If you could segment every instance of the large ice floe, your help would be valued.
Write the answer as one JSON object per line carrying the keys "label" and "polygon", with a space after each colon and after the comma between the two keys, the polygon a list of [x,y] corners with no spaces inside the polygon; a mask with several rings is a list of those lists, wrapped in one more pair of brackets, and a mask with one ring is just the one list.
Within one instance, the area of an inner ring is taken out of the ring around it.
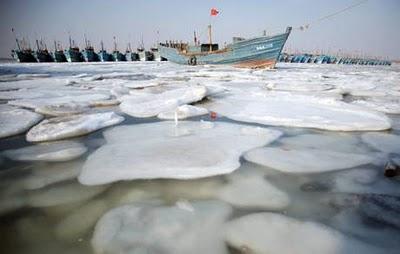
{"label": "large ice floe", "polygon": [[281,171],[289,173],[315,173],[331,171],[355,167],[361,165],[372,163],[376,158],[372,156],[361,154],[330,151],[325,151],[313,149],[291,149],[283,147],[266,147],[255,149],[245,154],[246,160],[272,168]]}
{"label": "large ice floe", "polygon": [[400,154],[400,136],[394,134],[382,133],[376,133],[370,132],[372,133],[366,133],[362,135],[362,140],[366,143],[372,147],[385,153],[393,153]]}
{"label": "large ice floe", "polygon": [[148,93],[137,93],[133,96],[127,96],[122,98],[122,102],[120,105],[121,110],[125,113],[135,117],[152,117],[164,112],[175,110],[178,106],[202,100],[206,95],[207,91],[206,87],[202,86],[190,86],[171,90],[156,94]]}
{"label": "large ice floe", "polygon": [[174,206],[132,205],[123,206],[112,210],[105,214],[98,222],[95,229],[92,240],[92,244],[95,252],[99,254],[116,253],[150,253],[183,254],[189,253],[198,254],[208,253],[213,254],[222,254],[227,253],[221,230],[223,224],[228,218],[232,211],[231,207],[224,203],[216,201],[204,201],[200,202],[182,202],[178,203]]}
{"label": "large ice floe", "polygon": [[42,119],[42,115],[29,111],[30,110],[21,109],[6,105],[0,105],[0,138],[11,136],[23,133]]}
{"label": "large ice floe", "polygon": [[283,215],[271,213],[260,213],[256,214],[251,214],[229,222],[226,226],[225,233],[225,239],[228,245],[240,253],[275,254],[290,254],[295,253],[299,254],[320,253],[330,254],[349,253],[359,254],[370,253],[385,253],[384,251],[370,245],[354,239],[324,225],[314,222],[297,220]]}
{"label": "large ice floe", "polygon": [[352,131],[383,130],[391,128],[391,120],[382,113],[366,110],[361,107],[348,104],[344,102],[328,98],[320,98],[312,96],[307,96],[279,93],[259,93],[251,96],[235,95],[215,100],[209,105],[209,109],[214,111],[234,120],[246,122],[251,122],[269,125],[300,127],[323,129],[335,131]]}
{"label": "large ice floe", "polygon": [[177,107],[175,110],[161,113],[156,116],[161,119],[167,119],[171,120],[176,118],[179,119],[184,119],[192,117],[204,115],[208,113],[208,110],[204,108],[188,105],[184,105]]}
{"label": "large ice floe", "polygon": [[90,185],[101,184],[120,180],[137,179],[168,178],[189,179],[229,173],[240,167],[239,158],[242,153],[250,149],[268,144],[280,136],[281,132],[264,128],[226,123],[180,121],[177,127],[173,121],[162,122],[129,126],[120,126],[104,132],[107,144],[98,149],[88,157],[79,179],[81,183]]}
{"label": "large ice floe", "polygon": [[87,114],[58,117],[47,119],[43,121],[39,124],[35,126],[27,133],[26,137],[27,141],[36,142],[49,141],[63,139],[78,136],[84,135],[102,128],[118,124],[124,120],[124,117],[118,115],[113,112],[103,113]]}
{"label": "large ice floe", "polygon": [[77,142],[69,141],[60,141],[58,142],[46,143],[30,146],[25,147],[18,149],[12,150],[8,150],[3,153],[5,156],[13,160],[22,161],[65,161],[72,160],[79,157],[87,151],[87,148],[82,144]]}

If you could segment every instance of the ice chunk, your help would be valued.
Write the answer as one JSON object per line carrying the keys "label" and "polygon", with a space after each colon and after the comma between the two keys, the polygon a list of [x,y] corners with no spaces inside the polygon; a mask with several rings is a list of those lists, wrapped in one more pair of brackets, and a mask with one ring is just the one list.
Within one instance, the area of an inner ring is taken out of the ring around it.
{"label": "ice chunk", "polygon": [[353,104],[365,107],[372,110],[376,110],[382,112],[390,114],[400,114],[400,99],[396,98],[391,98],[388,96],[386,96],[382,98],[377,98],[362,100],[356,100],[351,103]]}
{"label": "ice chunk", "polygon": [[188,105],[182,105],[184,106],[179,106],[175,111],[171,111],[160,113],[157,117],[161,119],[171,119],[169,120],[175,119],[175,114],[176,114],[178,119],[184,119],[192,117],[204,115],[208,113],[208,110],[204,108]]}
{"label": "ice chunk", "polygon": [[333,86],[324,84],[320,84],[306,83],[304,84],[295,82],[293,83],[280,83],[272,82],[268,84],[265,86],[269,89],[273,90],[292,91],[321,91],[328,90],[333,88]]}
{"label": "ice chunk", "polygon": [[76,104],[76,103],[80,104],[81,103],[89,103],[100,100],[106,100],[110,98],[110,96],[105,94],[97,94],[93,94],[74,95],[74,96],[71,95],[59,97],[48,98],[26,99],[11,101],[10,100],[9,104],[22,107],[35,109],[41,107],[52,105],[56,105],[72,103]]}
{"label": "ice chunk", "polygon": [[114,125],[122,122],[124,118],[112,112],[106,113],[99,113],[91,114],[75,115],[62,117],[58,117],[44,120],[39,124],[35,126],[27,133],[26,137],[27,141],[34,142],[49,141],[63,139],[78,136],[84,135],[102,128]]}
{"label": "ice chunk", "polygon": [[316,173],[337,170],[355,167],[361,165],[372,163],[376,158],[373,156],[360,154],[318,150],[314,149],[296,149],[292,150],[287,148],[271,148],[265,147],[261,148],[255,149],[245,154],[246,160],[272,168],[281,171],[289,173]]}
{"label": "ice chunk", "polygon": [[229,183],[221,188],[217,193],[218,198],[235,206],[248,209],[251,208],[255,209],[260,208],[272,210],[282,210],[288,206],[290,202],[289,196],[284,192],[280,190],[261,176],[255,175],[230,175],[228,177]]}
{"label": "ice chunk", "polygon": [[372,133],[366,133],[361,136],[363,141],[372,147],[383,152],[388,153],[393,153],[400,154],[400,136],[394,134],[382,133],[374,133],[370,132]]}
{"label": "ice chunk", "polygon": [[83,113],[89,110],[88,104],[82,103],[65,103],[63,104],[57,104],[41,106],[36,108],[35,111],[36,112],[46,115],[55,116],[64,116]]}
{"label": "ice chunk", "polygon": [[160,113],[173,110],[177,107],[181,105],[190,103],[202,100],[206,94],[207,90],[204,86],[195,86],[191,87],[188,87],[176,89],[168,91],[158,94],[143,94],[140,96],[135,96],[123,97],[120,106],[121,110],[127,114],[136,117],[151,117],[156,116]]}
{"label": "ice chunk", "polygon": [[17,108],[6,105],[0,105],[0,138],[11,136],[23,133],[42,119],[42,115],[32,112],[28,110],[22,109]]}
{"label": "ice chunk", "polygon": [[61,142],[46,143],[37,145],[29,146],[18,149],[12,150],[8,150],[3,153],[5,156],[13,160],[22,161],[65,161],[72,160],[79,157],[88,150],[83,144],[77,142],[69,141],[59,141]]}
{"label": "ice chunk", "polygon": [[227,223],[225,237],[228,245],[235,249],[244,253],[273,254],[291,254],[295,253],[299,254],[320,253],[328,254],[349,253],[357,253],[361,254],[368,253],[385,253],[377,248],[344,235],[337,231],[319,223],[306,221],[301,221],[278,214],[270,213],[258,213],[245,216]]}
{"label": "ice chunk", "polygon": [[161,207],[146,205],[128,205],[111,210],[102,217],[97,224],[93,235],[92,242],[93,247],[96,253],[154,253],[177,254],[198,254],[211,253],[219,254],[228,253],[222,238],[221,228],[223,223],[231,213],[233,209],[224,203],[215,201],[204,201],[200,202],[187,203],[183,206],[182,201],[175,206],[159,206]]}
{"label": "ice chunk", "polygon": [[214,124],[206,122],[199,122],[181,121],[177,127],[173,121],[117,127],[103,133],[108,143],[101,147],[89,156],[79,177],[81,183],[90,185],[106,183],[120,180],[137,179],[167,178],[186,179],[203,177],[229,173],[236,169],[240,166],[239,159],[242,153],[252,148],[262,146],[277,139],[281,134],[281,132],[264,128],[251,127],[221,122]]}
{"label": "ice chunk", "polygon": [[391,120],[381,113],[366,110],[360,107],[348,104],[343,102],[330,99],[322,99],[309,96],[262,96],[244,97],[234,96],[227,98],[222,98],[214,101],[209,105],[209,109],[226,116],[234,120],[246,122],[253,122],[268,125],[277,125],[297,127],[315,128],[338,131],[350,131],[383,130],[391,128]]}

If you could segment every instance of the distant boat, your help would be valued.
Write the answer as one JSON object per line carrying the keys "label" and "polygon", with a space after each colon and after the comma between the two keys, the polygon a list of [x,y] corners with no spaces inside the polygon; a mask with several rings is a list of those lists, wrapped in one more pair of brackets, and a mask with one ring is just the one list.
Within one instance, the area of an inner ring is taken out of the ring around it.
{"label": "distant boat", "polygon": [[139,54],[135,52],[133,52],[131,48],[131,44],[129,43],[128,42],[128,46],[126,50],[125,57],[126,55],[126,60],[129,61],[139,61]]}
{"label": "distant boat", "polygon": [[162,58],[157,47],[153,47],[151,48],[150,49],[150,50],[153,55],[153,60],[156,61],[166,61],[167,59],[163,57]]}
{"label": "distant boat", "polygon": [[12,29],[12,31],[14,35],[17,47],[18,48],[11,51],[11,56],[16,60],[19,62],[37,62],[33,54],[33,52],[24,39],[23,39],[21,43],[18,38],[16,36],[14,32],[14,29]]}
{"label": "distant boat", "polygon": [[159,47],[160,56],[165,58],[169,61],[181,64],[193,65],[212,64],[229,64],[237,67],[252,68],[273,68],[275,65],[288,37],[291,32],[292,28],[288,27],[285,33],[272,36],[261,36],[250,39],[234,38],[233,43],[228,45],[222,49],[218,49],[218,44],[213,44],[211,40],[211,25],[209,25],[209,43],[200,45],[196,43],[192,46],[184,43],[172,43],[160,44]]}
{"label": "distant boat", "polygon": [[84,35],[85,44],[85,48],[82,52],[83,57],[86,62],[96,62],[100,61],[99,56],[95,53],[94,48],[91,44],[90,41],[87,40],[86,35]]}
{"label": "distant boat", "polygon": [[52,53],[54,61],[57,62],[67,62],[66,55],[65,57],[64,52],[59,44],[58,45],[56,41],[54,41],[54,53]]}
{"label": "distant boat", "polygon": [[154,59],[154,54],[152,52],[148,51],[145,50],[143,46],[138,47],[137,49],[139,56],[140,61],[153,61]]}
{"label": "distant boat", "polygon": [[113,58],[113,60],[118,62],[122,61],[126,61],[127,60],[125,55],[123,54],[119,51],[118,52],[117,46],[116,39],[114,35],[114,50],[112,54]]}
{"label": "distant boat", "polygon": [[112,55],[107,52],[104,48],[104,45],[102,40],[101,43],[101,49],[97,55],[98,55],[100,61],[103,62],[113,61],[112,56]]}
{"label": "distant boat", "polygon": [[42,40],[40,42],[40,46],[38,40],[36,40],[36,43],[37,49],[38,50],[34,51],[34,57],[36,58],[37,62],[54,62],[54,60],[53,58],[47,49],[47,48],[44,44]]}
{"label": "distant boat", "polygon": [[84,60],[82,54],[79,49],[80,48],[75,45],[74,41],[71,41],[71,37],[69,37],[69,47],[66,51],[65,49],[65,55],[68,62],[83,62]]}

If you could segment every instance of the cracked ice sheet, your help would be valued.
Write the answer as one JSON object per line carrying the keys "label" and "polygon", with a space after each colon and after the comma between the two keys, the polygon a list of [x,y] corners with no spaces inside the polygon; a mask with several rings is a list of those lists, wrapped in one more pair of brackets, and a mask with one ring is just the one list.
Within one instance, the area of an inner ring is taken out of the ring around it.
{"label": "cracked ice sheet", "polygon": [[324,98],[318,98],[314,96],[309,96],[282,94],[284,96],[275,96],[280,94],[274,93],[270,95],[268,93],[258,94],[253,94],[246,96],[235,95],[215,100],[208,104],[209,109],[237,121],[250,122],[268,125],[313,128],[330,130],[335,131],[354,131],[385,130],[391,128],[391,120],[383,114],[363,109],[363,108],[332,99]]}
{"label": "cracked ice sheet", "polygon": [[171,121],[117,127],[103,133],[108,143],[101,147],[89,156],[79,177],[81,183],[89,185],[103,184],[120,180],[166,178],[185,179],[198,178],[229,173],[240,167],[239,159],[242,153],[253,148],[263,146],[275,140],[280,136],[281,132],[264,128],[218,122],[220,123],[180,121],[178,127]]}

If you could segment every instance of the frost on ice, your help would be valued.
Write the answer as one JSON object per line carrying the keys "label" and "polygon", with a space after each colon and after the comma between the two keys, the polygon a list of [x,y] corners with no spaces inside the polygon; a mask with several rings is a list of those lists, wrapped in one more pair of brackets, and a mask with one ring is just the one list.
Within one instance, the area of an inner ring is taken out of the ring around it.
{"label": "frost on ice", "polygon": [[281,135],[279,131],[220,122],[218,123],[181,121],[177,127],[172,121],[162,122],[129,126],[120,126],[104,132],[107,144],[98,149],[88,157],[79,179],[81,183],[91,185],[107,183],[120,180],[137,179],[168,178],[189,179],[229,173],[240,167],[239,158],[242,153],[250,149],[264,145],[275,140]]}
{"label": "frost on ice", "polygon": [[12,150],[8,150],[3,153],[5,156],[13,160],[22,161],[65,161],[72,160],[79,157],[88,150],[83,144],[77,142],[69,141],[60,141],[58,142],[46,143],[30,146],[25,147],[18,149]]}
{"label": "frost on ice", "polygon": [[88,114],[59,117],[47,119],[43,121],[39,124],[35,126],[27,133],[26,137],[27,141],[33,142],[37,142],[57,140],[62,139],[84,135],[102,128],[118,124],[124,120],[124,118],[112,112],[108,112],[106,113],[102,113]]}
{"label": "frost on ice", "polygon": [[331,151],[325,151],[313,149],[296,149],[292,150],[284,147],[266,147],[255,149],[245,154],[246,160],[262,165],[284,172],[291,173],[316,173],[337,170],[355,167],[361,165],[372,163],[376,159],[372,156],[352,153],[346,153]]}
{"label": "frost on ice", "polygon": [[360,254],[369,253],[385,253],[375,247],[356,240],[324,225],[314,222],[300,221],[283,215],[271,213],[259,213],[245,216],[227,223],[225,233],[225,239],[228,245],[240,252],[242,249],[245,253],[270,254],[291,254],[295,253],[299,254],[322,253],[327,254],[350,253]]}
{"label": "frost on ice", "polygon": [[92,240],[92,245],[97,254],[116,253],[154,253],[177,254],[185,254],[189,253],[198,254],[210,253],[211,254],[223,254],[228,252],[223,241],[221,229],[223,224],[228,218],[232,211],[231,207],[225,203],[214,201],[203,201],[201,202],[186,203],[181,202],[174,206],[129,205],[123,206],[112,210],[105,214],[98,222],[95,228]]}
{"label": "frost on ice", "polygon": [[175,110],[178,106],[202,100],[206,96],[207,90],[204,86],[190,86],[188,87],[180,88],[163,92],[158,94],[144,93],[138,93],[133,96],[127,96],[122,98],[122,102],[120,105],[121,110],[125,113],[135,117],[151,117],[156,116],[161,113],[168,111]]}
{"label": "frost on ice", "polygon": [[391,128],[391,122],[384,114],[366,110],[360,107],[331,99],[326,99],[309,96],[275,94],[275,96],[259,95],[248,97],[239,96],[239,95],[219,99],[210,104],[209,109],[219,113],[234,120],[246,122],[251,122],[269,125],[301,127],[323,129],[337,131],[350,131],[385,130]]}
{"label": "frost on ice", "polygon": [[38,122],[42,119],[42,115],[32,112],[28,110],[22,109],[17,108],[6,105],[0,105],[0,138],[11,136],[23,133],[29,129],[32,126]]}

